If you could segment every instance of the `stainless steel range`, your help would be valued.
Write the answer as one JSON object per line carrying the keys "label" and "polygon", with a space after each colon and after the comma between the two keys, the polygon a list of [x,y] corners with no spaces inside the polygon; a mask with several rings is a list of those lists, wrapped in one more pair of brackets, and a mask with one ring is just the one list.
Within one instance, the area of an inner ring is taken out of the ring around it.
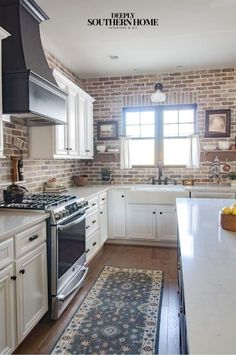
{"label": "stainless steel range", "polygon": [[33,194],[24,197],[22,203],[16,203],[6,204],[3,202],[0,203],[0,208],[44,211],[50,213],[48,225],[48,263],[49,291],[50,289],[49,300],[52,319],[57,319],[64,310],[75,294],[81,286],[89,269],[85,265],[86,260],[85,243],[85,221],[86,203],[83,199],[67,195],[51,195]]}

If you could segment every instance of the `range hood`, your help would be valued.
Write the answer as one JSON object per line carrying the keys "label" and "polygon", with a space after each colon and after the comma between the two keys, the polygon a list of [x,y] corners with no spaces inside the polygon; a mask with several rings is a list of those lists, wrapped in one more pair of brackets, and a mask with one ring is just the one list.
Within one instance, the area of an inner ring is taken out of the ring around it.
{"label": "range hood", "polygon": [[3,114],[22,120],[28,125],[41,125],[66,124],[66,104],[67,94],[59,88],[48,65],[43,49],[40,36],[39,23],[50,18],[41,9],[33,0],[0,0],[0,26],[10,33],[11,36],[4,40],[2,44],[3,94]]}

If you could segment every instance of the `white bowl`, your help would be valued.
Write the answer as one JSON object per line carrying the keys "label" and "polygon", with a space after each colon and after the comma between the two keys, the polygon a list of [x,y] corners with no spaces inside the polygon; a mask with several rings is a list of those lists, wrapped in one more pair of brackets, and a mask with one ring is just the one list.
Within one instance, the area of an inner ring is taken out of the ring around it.
{"label": "white bowl", "polygon": [[98,152],[103,153],[106,151],[106,146],[104,145],[97,145],[96,148]]}
{"label": "white bowl", "polygon": [[218,148],[222,150],[226,150],[229,149],[230,145],[229,142],[225,141],[227,142],[221,141],[223,142],[219,141],[218,144]]}

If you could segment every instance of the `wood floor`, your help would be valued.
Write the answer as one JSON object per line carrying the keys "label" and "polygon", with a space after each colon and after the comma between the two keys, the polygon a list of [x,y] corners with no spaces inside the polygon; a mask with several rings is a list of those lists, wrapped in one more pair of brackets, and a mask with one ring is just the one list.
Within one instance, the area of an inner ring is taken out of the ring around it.
{"label": "wood floor", "polygon": [[21,354],[49,354],[67,324],[70,320],[80,304],[83,300],[102,270],[105,265],[151,269],[158,269],[164,271],[164,290],[162,304],[160,331],[159,354],[175,354],[179,353],[178,340],[179,342],[178,315],[177,278],[177,257],[175,249],[161,248],[144,247],[105,245],[103,249],[94,259],[90,264],[90,270],[85,283],[76,296],[62,315],[58,321],[51,321],[45,316],[37,326],[32,331],[18,348],[16,353]]}

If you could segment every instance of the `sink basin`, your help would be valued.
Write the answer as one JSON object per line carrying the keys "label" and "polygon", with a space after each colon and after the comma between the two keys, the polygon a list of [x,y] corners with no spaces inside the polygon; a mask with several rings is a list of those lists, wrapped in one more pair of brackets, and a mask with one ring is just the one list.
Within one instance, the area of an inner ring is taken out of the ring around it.
{"label": "sink basin", "polygon": [[136,191],[153,192],[160,192],[177,191],[185,191],[184,187],[181,185],[136,185],[132,187],[131,190]]}

